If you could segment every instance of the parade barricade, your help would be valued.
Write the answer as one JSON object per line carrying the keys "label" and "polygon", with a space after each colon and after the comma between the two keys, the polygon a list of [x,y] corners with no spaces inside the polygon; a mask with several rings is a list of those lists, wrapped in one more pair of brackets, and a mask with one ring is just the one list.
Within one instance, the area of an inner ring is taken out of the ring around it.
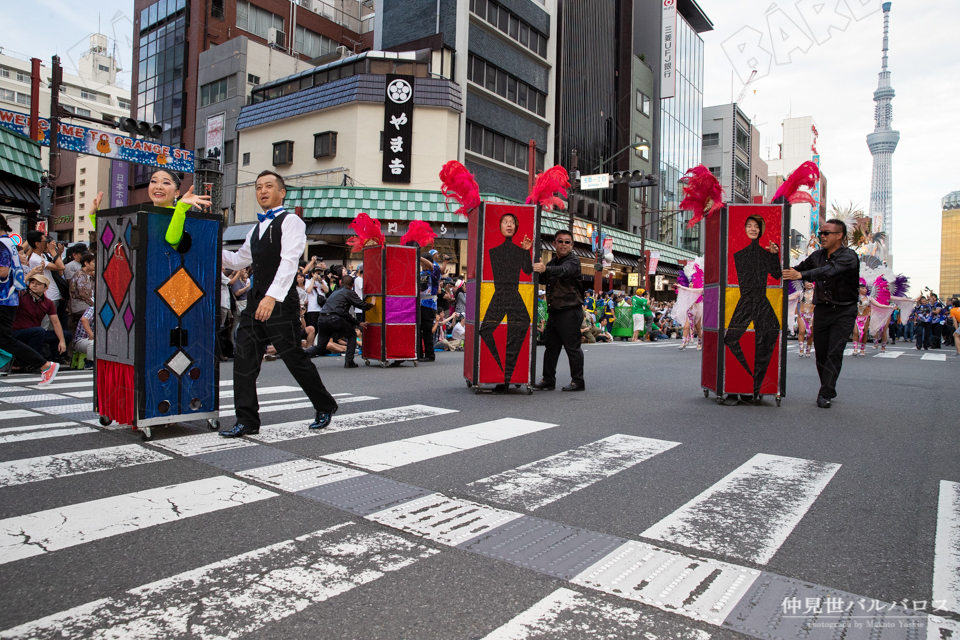
{"label": "parade barricade", "polygon": [[363,292],[364,300],[375,305],[365,313],[365,320],[369,326],[363,330],[362,356],[366,365],[370,366],[370,360],[379,361],[382,367],[388,366],[389,361],[402,361],[411,360],[417,366],[417,344],[420,315],[420,307],[418,283],[419,269],[419,248],[414,246],[388,245],[368,246],[363,249],[364,269]]}
{"label": "parade barricade", "polygon": [[178,422],[206,419],[211,429],[219,428],[219,357],[216,335],[220,320],[221,216],[195,211],[187,211],[183,239],[175,250],[164,239],[174,209],[136,205],[100,211],[96,217],[97,267],[95,302],[95,379],[93,406],[104,426],[112,421],[137,427],[148,441],[154,427]]}
{"label": "parade barricade", "polygon": [[[720,403],[726,394],[764,395],[773,393],[778,407],[786,390],[786,350],[787,328],[785,323],[788,301],[783,288],[781,270],[789,267],[789,249],[783,242],[789,235],[790,205],[768,204],[764,205],[729,205],[704,220],[706,233],[703,305],[703,341],[701,385],[706,398],[712,390]],[[757,221],[761,229],[759,238],[753,240],[747,236],[746,225],[749,219]],[[774,255],[766,249],[771,242],[780,247],[780,255]]]}
{"label": "parade barricade", "polygon": [[[469,214],[468,243],[469,247],[466,282],[466,316],[464,350],[464,375],[467,385],[480,393],[482,384],[525,386],[528,393],[532,393],[531,385],[535,382],[537,275],[532,271],[533,255],[539,256],[539,207],[532,205],[516,205],[484,202]],[[521,245],[529,238],[532,248],[524,250]],[[511,231],[509,219],[515,223]]]}

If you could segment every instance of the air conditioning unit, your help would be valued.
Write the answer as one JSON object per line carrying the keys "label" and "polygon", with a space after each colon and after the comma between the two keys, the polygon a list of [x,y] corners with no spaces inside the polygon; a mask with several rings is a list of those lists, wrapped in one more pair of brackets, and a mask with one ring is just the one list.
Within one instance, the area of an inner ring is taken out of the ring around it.
{"label": "air conditioning unit", "polygon": [[276,46],[281,48],[285,48],[285,32],[282,30],[271,26],[268,30],[268,44]]}
{"label": "air conditioning unit", "polygon": [[351,51],[345,46],[340,45],[336,49],[337,54],[342,58],[346,57],[351,55]]}

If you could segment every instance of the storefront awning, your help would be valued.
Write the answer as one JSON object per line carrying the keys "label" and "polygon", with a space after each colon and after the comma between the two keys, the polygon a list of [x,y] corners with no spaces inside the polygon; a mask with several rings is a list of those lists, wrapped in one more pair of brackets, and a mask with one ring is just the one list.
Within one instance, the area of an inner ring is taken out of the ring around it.
{"label": "storefront awning", "polygon": [[663,275],[670,276],[675,278],[679,275],[679,270],[675,268],[668,265],[664,265],[662,262],[657,264],[656,273],[658,275]]}
{"label": "storefront awning", "polygon": [[255,225],[255,224],[242,224],[229,226],[224,230],[223,237],[223,242],[243,242],[249,232]]}

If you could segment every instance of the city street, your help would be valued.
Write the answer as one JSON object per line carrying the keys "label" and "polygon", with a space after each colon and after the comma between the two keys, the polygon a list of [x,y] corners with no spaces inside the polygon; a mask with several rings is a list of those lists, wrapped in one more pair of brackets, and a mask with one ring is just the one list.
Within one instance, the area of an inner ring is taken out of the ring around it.
{"label": "city street", "polygon": [[[960,477],[956,384],[960,363],[951,349],[923,352],[899,343],[884,357],[846,358],[832,409],[817,409],[815,359],[799,359],[790,341],[787,395],[779,409],[768,396],[762,406],[720,406],[699,387],[699,352],[666,342],[586,345],[586,393],[476,394],[463,383],[461,353],[437,353],[437,363],[344,370],[339,356],[313,360],[341,407],[328,430],[308,432],[312,409],[281,362],[265,362],[259,383],[263,427],[257,437],[223,440],[201,423],[156,429],[149,443],[127,428],[101,427],[90,409],[92,373],[64,371],[46,390],[34,388],[38,377],[10,376],[0,383],[0,577],[7,591],[0,605],[0,638],[108,637],[437,638],[957,638],[960,631]],[[232,368],[221,367],[223,426],[232,426]],[[566,384],[567,361],[561,356],[558,383]],[[935,606],[944,618],[925,628]]]}

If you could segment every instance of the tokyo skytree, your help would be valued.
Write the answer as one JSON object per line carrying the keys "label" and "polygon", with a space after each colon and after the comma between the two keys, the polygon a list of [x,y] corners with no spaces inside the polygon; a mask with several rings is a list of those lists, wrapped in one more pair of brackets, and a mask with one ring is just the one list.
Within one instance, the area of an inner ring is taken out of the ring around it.
{"label": "tokyo skytree", "polygon": [[892,267],[893,253],[892,220],[892,157],[899,141],[900,133],[892,129],[892,102],[895,92],[891,85],[891,75],[888,68],[889,17],[892,2],[884,2],[882,6],[884,16],[882,69],[879,75],[878,89],[874,92],[875,110],[875,131],[867,136],[867,143],[873,158],[873,167],[869,214],[871,218],[873,233],[881,232],[885,233],[884,252],[885,256],[876,256],[886,260],[888,266]]}

